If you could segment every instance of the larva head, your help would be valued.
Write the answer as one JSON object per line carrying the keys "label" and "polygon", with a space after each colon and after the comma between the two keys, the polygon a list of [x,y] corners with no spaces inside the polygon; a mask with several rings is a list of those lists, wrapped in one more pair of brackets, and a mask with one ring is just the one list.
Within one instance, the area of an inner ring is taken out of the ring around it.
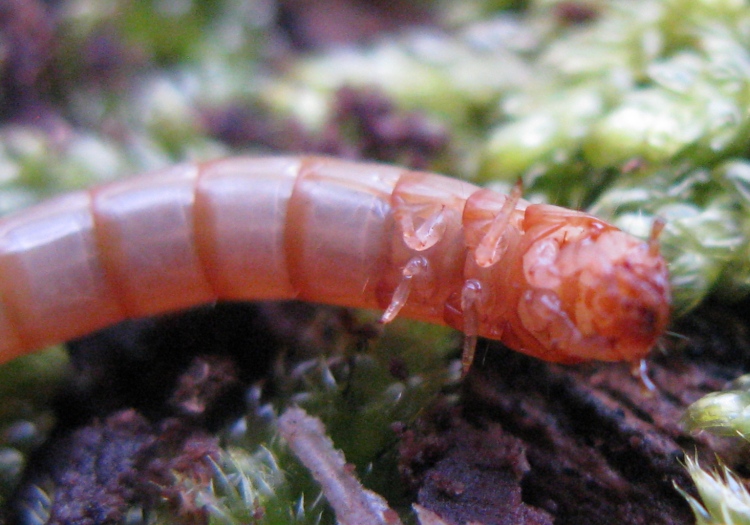
{"label": "larva head", "polygon": [[655,236],[648,242],[638,239],[588,215],[568,212],[567,220],[555,226],[547,222],[545,227],[537,229],[538,238],[529,245],[523,257],[523,270],[528,289],[520,298],[518,311],[519,319],[527,332],[553,352],[557,361],[602,360],[638,360],[646,355],[666,329],[670,311],[670,295],[666,262],[660,254]]}

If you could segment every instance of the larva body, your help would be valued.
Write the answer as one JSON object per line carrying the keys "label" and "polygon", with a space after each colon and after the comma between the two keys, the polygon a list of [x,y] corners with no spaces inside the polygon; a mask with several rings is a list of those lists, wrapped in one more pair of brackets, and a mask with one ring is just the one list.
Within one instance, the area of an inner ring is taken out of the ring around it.
{"label": "larva body", "polygon": [[654,240],[640,241],[589,215],[548,205],[529,204],[516,195],[504,196],[455,179],[388,166],[312,157],[277,157],[269,158],[233,158],[200,164],[183,164],[151,174],[58,198],[0,221],[0,361],[101,328],[127,318],[149,316],[219,300],[299,299],[345,306],[386,309],[387,320],[398,314],[455,327],[468,333],[502,340],[514,349],[551,361],[636,360],[645,355],[665,329],[669,313],[669,292],[666,265]]}

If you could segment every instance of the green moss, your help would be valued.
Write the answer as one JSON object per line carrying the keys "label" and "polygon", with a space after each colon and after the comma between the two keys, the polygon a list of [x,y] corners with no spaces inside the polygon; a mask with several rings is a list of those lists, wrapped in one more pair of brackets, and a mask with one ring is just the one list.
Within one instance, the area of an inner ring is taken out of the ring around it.
{"label": "green moss", "polygon": [[694,498],[678,487],[677,488],[688,501],[695,516],[697,525],[750,525],[750,495],[740,479],[725,467],[719,472],[707,472],[700,467],[697,461],[687,458],[687,468],[700,493],[701,502]]}

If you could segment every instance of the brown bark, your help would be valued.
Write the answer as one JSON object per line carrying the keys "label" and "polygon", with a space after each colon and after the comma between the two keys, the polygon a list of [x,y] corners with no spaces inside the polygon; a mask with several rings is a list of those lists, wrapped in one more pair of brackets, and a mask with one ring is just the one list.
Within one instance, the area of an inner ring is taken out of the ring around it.
{"label": "brown bark", "polygon": [[688,404],[746,371],[748,344],[743,316],[715,306],[706,306],[676,328],[687,339],[672,339],[663,353],[656,351],[647,364],[656,389],[649,392],[624,364],[564,366],[546,364],[490,344],[465,382],[461,399],[457,406],[438,406],[421,420],[402,440],[402,471],[416,493],[418,502],[455,524],[473,521],[486,525],[505,524],[694,524],[693,515],[673,484],[695,491],[682,462],[685,453],[698,456],[704,466],[714,463],[716,452],[730,467],[742,469],[744,445],[735,440],[721,440],[705,434],[690,436],[678,422]]}

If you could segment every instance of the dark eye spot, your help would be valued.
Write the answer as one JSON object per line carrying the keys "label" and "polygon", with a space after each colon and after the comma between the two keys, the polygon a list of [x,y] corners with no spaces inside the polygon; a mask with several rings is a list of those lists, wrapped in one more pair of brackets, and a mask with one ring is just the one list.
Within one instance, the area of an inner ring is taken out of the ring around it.
{"label": "dark eye spot", "polygon": [[638,326],[642,335],[652,335],[656,330],[657,318],[657,314],[653,308],[642,306],[638,307]]}

